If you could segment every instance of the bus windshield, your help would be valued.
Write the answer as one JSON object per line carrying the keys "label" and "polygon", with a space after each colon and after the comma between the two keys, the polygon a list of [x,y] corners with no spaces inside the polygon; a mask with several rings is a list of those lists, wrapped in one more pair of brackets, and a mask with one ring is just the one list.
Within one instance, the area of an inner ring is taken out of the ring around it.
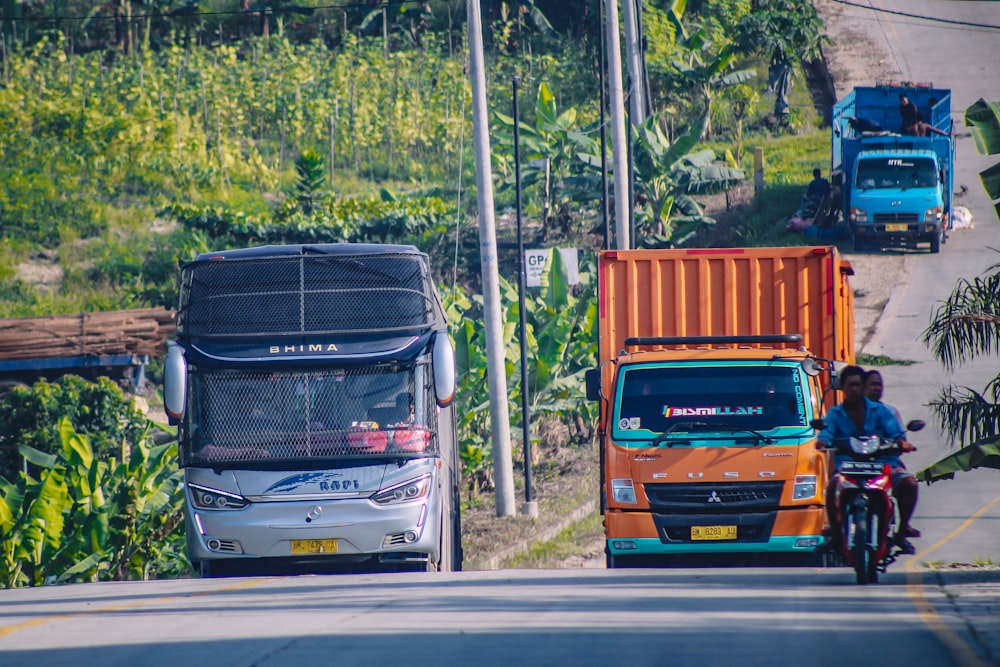
{"label": "bus windshield", "polygon": [[[221,464],[292,462],[328,458],[430,454],[432,445],[433,417],[425,363],[406,367],[395,366],[307,371],[216,370],[193,373],[188,413],[189,443],[184,459],[187,464],[217,467]],[[422,442],[403,447],[397,436],[419,428]]]}

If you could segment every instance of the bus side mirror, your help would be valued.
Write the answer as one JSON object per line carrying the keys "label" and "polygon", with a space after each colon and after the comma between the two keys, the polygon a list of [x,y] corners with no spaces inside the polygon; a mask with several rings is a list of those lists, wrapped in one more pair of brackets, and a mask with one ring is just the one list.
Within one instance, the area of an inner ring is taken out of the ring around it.
{"label": "bus side mirror", "polygon": [[586,398],[591,401],[599,401],[601,398],[601,377],[600,368],[590,369],[585,372]]}
{"label": "bus side mirror", "polygon": [[164,397],[164,407],[170,425],[177,425],[183,417],[185,412],[187,391],[187,365],[183,349],[174,341],[167,341],[167,354],[164,369],[163,393]]}
{"label": "bus side mirror", "polygon": [[432,357],[434,388],[437,404],[441,407],[446,407],[453,401],[456,389],[456,359],[454,349],[446,331],[435,332],[432,351]]}

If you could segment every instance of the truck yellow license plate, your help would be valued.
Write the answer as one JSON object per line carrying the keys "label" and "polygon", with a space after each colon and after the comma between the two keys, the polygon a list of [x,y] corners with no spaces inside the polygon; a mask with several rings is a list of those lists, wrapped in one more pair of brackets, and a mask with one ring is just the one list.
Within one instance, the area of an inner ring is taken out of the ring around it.
{"label": "truck yellow license plate", "polygon": [[291,554],[315,554],[338,553],[338,539],[313,539],[311,540],[291,540]]}
{"label": "truck yellow license plate", "polygon": [[904,223],[902,224],[885,224],[885,232],[904,232],[908,230],[908,225]]}
{"label": "truck yellow license plate", "polygon": [[691,538],[693,541],[698,540],[725,540],[737,538],[737,525],[714,525],[710,526],[691,526]]}

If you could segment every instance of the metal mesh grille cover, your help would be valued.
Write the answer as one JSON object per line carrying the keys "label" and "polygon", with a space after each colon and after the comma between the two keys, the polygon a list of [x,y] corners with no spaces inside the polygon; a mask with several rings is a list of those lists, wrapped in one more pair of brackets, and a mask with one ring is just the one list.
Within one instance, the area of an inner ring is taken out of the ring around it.
{"label": "metal mesh grille cover", "polygon": [[358,333],[378,331],[423,329],[436,323],[437,305],[426,256],[418,252],[341,253],[337,254],[236,254],[230,257],[223,253],[195,261],[183,267],[181,297],[177,328],[180,336],[267,335],[301,333]]}
{"label": "metal mesh grille cover", "polygon": [[384,366],[316,371],[193,371],[182,449],[184,465],[208,467],[241,464],[291,464],[335,458],[437,456],[436,415],[426,378],[428,369],[419,365],[415,367]]}

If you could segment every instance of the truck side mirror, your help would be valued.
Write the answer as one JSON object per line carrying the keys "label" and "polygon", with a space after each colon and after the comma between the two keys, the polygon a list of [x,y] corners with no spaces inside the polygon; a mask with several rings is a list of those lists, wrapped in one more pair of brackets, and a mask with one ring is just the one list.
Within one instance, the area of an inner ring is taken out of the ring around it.
{"label": "truck side mirror", "polygon": [[840,390],[842,389],[840,378],[841,371],[849,365],[842,361],[833,361],[831,365],[830,377],[831,381],[831,389]]}
{"label": "truck side mirror", "polygon": [[586,394],[586,398],[591,401],[599,401],[601,398],[601,377],[600,368],[590,369],[585,372]]}
{"label": "truck side mirror", "polygon": [[187,364],[182,347],[174,341],[167,341],[167,354],[164,369],[163,391],[164,397],[164,407],[170,425],[177,425],[183,417],[186,405],[187,385]]}
{"label": "truck side mirror", "polygon": [[454,349],[446,331],[438,331],[434,336],[432,355],[434,386],[436,401],[440,407],[446,407],[453,401],[456,388],[456,361]]}
{"label": "truck side mirror", "polygon": [[833,186],[840,187],[843,185],[843,172],[836,172],[831,175],[831,182]]}

